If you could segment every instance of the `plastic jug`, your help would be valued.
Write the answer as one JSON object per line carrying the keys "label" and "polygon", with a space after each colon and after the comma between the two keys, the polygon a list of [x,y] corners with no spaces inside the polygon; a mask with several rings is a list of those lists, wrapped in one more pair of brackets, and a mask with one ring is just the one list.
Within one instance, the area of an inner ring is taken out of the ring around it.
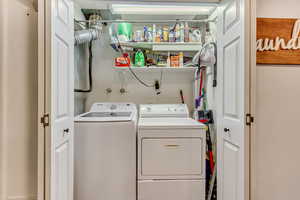
{"label": "plastic jug", "polygon": [[123,42],[130,41],[132,40],[132,24],[128,23],[121,23],[119,24],[118,25],[118,34],[119,40]]}
{"label": "plastic jug", "polygon": [[135,65],[139,67],[141,67],[145,66],[145,57],[143,52],[139,49],[135,54]]}

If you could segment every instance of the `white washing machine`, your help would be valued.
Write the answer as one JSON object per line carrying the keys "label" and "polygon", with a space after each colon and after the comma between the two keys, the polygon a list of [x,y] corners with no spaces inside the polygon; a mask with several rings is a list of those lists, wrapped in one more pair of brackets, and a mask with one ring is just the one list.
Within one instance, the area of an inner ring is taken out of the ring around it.
{"label": "white washing machine", "polygon": [[140,117],[138,125],[138,200],[205,200],[205,163],[206,141],[205,125],[198,122],[190,118],[188,109],[186,105],[181,104],[179,105],[140,105]]}
{"label": "white washing machine", "polygon": [[75,179],[74,196],[75,200],[136,200],[136,136],[137,114],[137,109],[135,105],[130,103],[95,103],[89,112],[83,114],[76,117],[75,124]]}

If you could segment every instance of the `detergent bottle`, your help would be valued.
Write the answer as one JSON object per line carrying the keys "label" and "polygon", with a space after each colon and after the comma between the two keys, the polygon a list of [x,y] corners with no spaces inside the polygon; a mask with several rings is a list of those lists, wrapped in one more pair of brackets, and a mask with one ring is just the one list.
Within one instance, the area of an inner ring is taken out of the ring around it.
{"label": "detergent bottle", "polygon": [[140,48],[135,54],[135,65],[139,67],[141,67],[145,66],[145,58],[144,54]]}

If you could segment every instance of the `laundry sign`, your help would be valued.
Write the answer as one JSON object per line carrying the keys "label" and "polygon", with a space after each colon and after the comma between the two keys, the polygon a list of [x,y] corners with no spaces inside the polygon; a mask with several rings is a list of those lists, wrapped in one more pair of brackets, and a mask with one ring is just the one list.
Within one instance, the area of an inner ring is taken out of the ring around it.
{"label": "laundry sign", "polygon": [[257,18],[257,64],[289,64],[293,65],[300,64],[300,19],[289,19],[261,18]]}

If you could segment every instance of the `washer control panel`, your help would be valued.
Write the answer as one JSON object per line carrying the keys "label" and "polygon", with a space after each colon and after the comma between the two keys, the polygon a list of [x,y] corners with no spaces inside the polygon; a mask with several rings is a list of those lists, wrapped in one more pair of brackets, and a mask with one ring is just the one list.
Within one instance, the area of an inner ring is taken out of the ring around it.
{"label": "washer control panel", "polygon": [[143,118],[155,118],[168,117],[185,118],[189,118],[189,112],[188,108],[186,104],[143,104],[141,105],[140,106],[140,117]]}
{"label": "washer control panel", "polygon": [[137,109],[135,104],[129,103],[96,103],[91,107],[90,112],[136,112]]}

